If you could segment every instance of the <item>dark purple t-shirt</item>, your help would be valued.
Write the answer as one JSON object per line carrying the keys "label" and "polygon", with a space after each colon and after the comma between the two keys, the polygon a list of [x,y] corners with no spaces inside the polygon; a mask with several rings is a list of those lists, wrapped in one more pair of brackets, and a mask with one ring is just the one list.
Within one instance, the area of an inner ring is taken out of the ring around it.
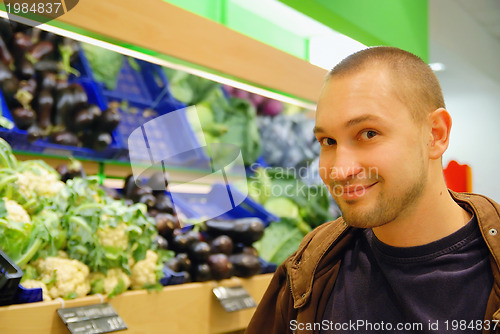
{"label": "dark purple t-shirt", "polygon": [[337,280],[324,314],[321,333],[412,333],[416,332],[433,333],[480,333],[484,325],[483,320],[487,303],[493,282],[487,247],[482,237],[475,216],[464,227],[443,239],[421,246],[402,248],[389,246],[376,238],[371,229],[364,230],[362,235],[344,255]]}

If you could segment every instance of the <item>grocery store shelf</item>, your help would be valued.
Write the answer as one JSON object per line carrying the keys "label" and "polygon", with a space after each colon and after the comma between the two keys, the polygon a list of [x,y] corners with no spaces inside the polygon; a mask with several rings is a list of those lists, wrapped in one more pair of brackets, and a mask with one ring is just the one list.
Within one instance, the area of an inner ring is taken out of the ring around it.
{"label": "grocery store shelf", "polygon": [[[127,325],[129,329],[122,332],[133,334],[146,333],[150,334],[161,333],[194,333],[201,334],[224,333],[237,331],[245,329],[255,310],[254,308],[229,313],[225,312],[213,294],[212,289],[218,285],[225,286],[233,286],[240,285],[244,287],[257,303],[261,300],[273,274],[265,274],[246,279],[234,278],[218,282],[190,283],[166,287],[160,292],[148,292],[144,290],[129,291],[111,299],[104,298],[103,301],[111,304]],[[49,301],[20,305],[15,305],[0,307],[0,333],[28,334],[37,333],[65,334],[69,332],[55,311],[63,306],[61,301]],[[65,307],[71,307],[96,304],[101,302],[101,297],[94,295],[63,302]]]}
{"label": "grocery store shelf", "polygon": [[74,9],[48,24],[61,27],[88,36],[107,41],[135,50],[143,49],[152,54],[164,55],[224,77],[315,103],[326,73],[326,70],[232,30],[222,25],[160,0],[144,0],[139,3],[133,0],[88,0],[80,1]]}

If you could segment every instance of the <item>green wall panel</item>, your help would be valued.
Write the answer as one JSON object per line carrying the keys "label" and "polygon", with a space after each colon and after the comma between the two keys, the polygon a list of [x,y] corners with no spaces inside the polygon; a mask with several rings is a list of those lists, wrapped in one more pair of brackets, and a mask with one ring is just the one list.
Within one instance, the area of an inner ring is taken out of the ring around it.
{"label": "green wall panel", "polygon": [[308,40],[305,38],[291,31],[281,28],[280,26],[257,15],[228,0],[163,0],[189,11],[222,24],[240,33],[300,58],[308,60]]}
{"label": "green wall panel", "polygon": [[209,19],[219,22],[221,21],[221,15],[223,3],[224,0],[163,0],[174,5],[182,8],[186,10]]}
{"label": "green wall panel", "polygon": [[308,51],[308,46],[307,39],[283,28],[270,21],[252,13],[232,2],[227,2],[226,15],[227,15],[225,25],[230,28],[241,33],[286,52],[303,59],[307,59]]}
{"label": "green wall panel", "polygon": [[428,61],[428,0],[310,0],[306,1],[300,0],[280,0],[280,1],[331,28],[369,46],[386,45],[399,47],[414,53]]}

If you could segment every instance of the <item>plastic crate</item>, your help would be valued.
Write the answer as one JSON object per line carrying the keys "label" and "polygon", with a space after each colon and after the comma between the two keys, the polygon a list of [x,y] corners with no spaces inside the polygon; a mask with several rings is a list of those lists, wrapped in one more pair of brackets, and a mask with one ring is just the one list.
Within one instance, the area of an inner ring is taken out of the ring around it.
{"label": "plastic crate", "polygon": [[[244,195],[232,186],[217,183],[212,186],[212,188],[208,194],[182,193],[171,193],[176,209],[179,209],[187,218],[200,219],[207,217],[218,219],[228,219],[228,220],[241,218],[254,217],[261,219],[266,227],[272,222],[281,220],[278,217],[267,211],[264,207],[247,196],[244,199]],[[241,203],[226,211],[226,204],[221,201],[211,202],[206,198],[217,198],[219,199],[227,197],[228,191],[230,191],[232,198],[243,199]],[[225,213],[219,214],[221,212]]]}
{"label": "plastic crate", "polygon": [[[119,158],[121,160],[129,160],[136,163],[148,163],[156,166],[160,161],[164,161],[165,166],[172,166],[184,168],[208,168],[209,158],[200,145],[186,117],[185,105],[176,101],[164,101],[153,110],[149,104],[128,101],[128,110],[119,108],[122,118],[117,128],[118,134],[122,139],[125,150]],[[108,102],[118,102],[105,93]]]}
{"label": "plastic crate", "polygon": [[[112,134],[112,143],[106,149],[99,151],[94,150],[90,148],[64,145],[55,144],[50,142],[49,138],[41,138],[32,142],[28,141],[27,131],[15,127],[11,130],[0,128],[0,137],[4,138],[11,146],[13,150],[34,152],[48,154],[52,154],[87,158],[108,159],[112,159],[119,156],[123,153],[122,139],[116,129]],[[97,85],[89,79],[84,78],[74,79],[69,82],[81,84],[87,94],[89,103],[95,104],[103,110],[107,107]],[[12,121],[12,117],[1,92],[0,93],[0,102],[2,109],[3,116]]]}
{"label": "plastic crate", "polygon": [[12,304],[12,302],[17,292],[18,286],[20,281],[23,274],[22,270],[2,251],[0,249],[0,306]]}

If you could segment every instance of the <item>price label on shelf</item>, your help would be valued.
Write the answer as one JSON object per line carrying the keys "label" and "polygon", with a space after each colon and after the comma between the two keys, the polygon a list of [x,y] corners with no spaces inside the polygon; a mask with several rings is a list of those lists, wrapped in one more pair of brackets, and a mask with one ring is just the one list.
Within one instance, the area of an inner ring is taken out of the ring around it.
{"label": "price label on shelf", "polygon": [[236,286],[234,287],[218,287],[213,289],[214,294],[224,308],[226,312],[232,312],[249,308],[257,307],[254,300],[242,286]]}
{"label": "price label on shelf", "polygon": [[89,305],[85,306],[68,308],[62,308],[57,310],[58,315],[66,325],[72,334],[94,334],[107,333],[127,329],[127,326],[111,305],[108,303],[103,303],[101,304]]}

